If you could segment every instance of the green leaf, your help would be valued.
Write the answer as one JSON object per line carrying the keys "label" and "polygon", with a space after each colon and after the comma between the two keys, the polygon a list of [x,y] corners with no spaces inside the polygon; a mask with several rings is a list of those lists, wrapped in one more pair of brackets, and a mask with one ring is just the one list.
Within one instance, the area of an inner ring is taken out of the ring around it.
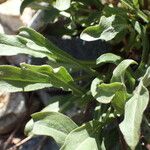
{"label": "green leaf", "polygon": [[20,54],[28,54],[32,56],[37,57],[43,58],[44,57],[49,57],[47,58],[54,61],[58,61],[72,63],[79,65],[76,60],[76,59],[62,50],[60,49],[52,43],[39,33],[32,29],[23,27],[19,29],[21,30],[20,31],[19,35],[15,36],[0,34],[0,56],[10,56]]}
{"label": "green leaf", "polygon": [[[51,103],[40,111],[43,112],[62,112],[60,113],[66,112],[66,108],[67,110],[71,108],[70,107],[69,103],[70,105],[73,101],[74,103],[74,101],[76,97],[74,95],[70,94],[68,95],[54,96],[50,98],[49,102]],[[30,121],[28,121],[25,127],[24,131],[25,135],[30,136],[34,136],[34,135],[32,131],[34,126],[34,122],[33,119],[30,119]],[[68,106],[69,108],[67,108]]]}
{"label": "green leaf", "polygon": [[112,53],[107,53],[102,55],[96,60],[96,64],[99,65],[101,65],[107,63],[112,63],[118,65],[121,60],[121,57],[116,55]]}
{"label": "green leaf", "polygon": [[117,112],[121,114],[122,113],[123,113],[126,100],[127,100],[128,95],[126,91],[126,89],[123,83],[119,82],[115,82],[108,84],[102,83],[102,81],[97,78],[95,79],[94,79],[91,85],[91,91],[92,95],[98,102],[106,104],[111,102],[113,106],[117,111]]}
{"label": "green leaf", "polygon": [[89,67],[85,65],[67,53],[56,46],[51,42],[39,33],[32,29],[28,28],[22,27],[18,36],[12,36],[0,34],[0,56],[10,56],[20,54],[28,54],[35,57],[41,57],[39,58],[47,57],[49,60],[54,62],[55,63],[70,64],[75,66],[78,68],[82,68],[87,72],[92,75],[93,73],[96,74],[96,72]]}
{"label": "green leaf", "polygon": [[138,64],[133,60],[129,59],[125,59],[127,60],[124,60],[117,66],[113,72],[113,75],[111,79],[111,82],[120,82],[124,83],[124,77],[125,73],[130,65],[133,64]]}
{"label": "green leaf", "polygon": [[94,79],[96,80],[93,80],[91,87],[91,92],[94,98],[96,98],[97,101],[101,103],[110,103],[113,99],[115,97],[116,93],[117,92],[124,89],[124,85],[122,83],[118,82],[116,82],[108,84],[103,83],[99,84],[98,81],[98,79]]}
{"label": "green leaf", "polygon": [[139,22],[137,21],[136,20],[134,27],[135,29],[138,33],[140,36],[142,33],[142,28]]}
{"label": "green leaf", "polygon": [[146,74],[144,76],[141,80],[139,84],[133,93],[133,95],[130,100],[126,102],[125,109],[125,114],[124,119],[119,126],[121,131],[122,132],[127,143],[130,147],[133,150],[134,150],[139,141],[140,135],[140,128],[144,111],[146,108],[148,104],[149,100],[149,92],[147,88],[145,87],[149,86],[150,80],[150,66],[147,70]]}
{"label": "green leaf", "polygon": [[139,0],[132,0],[135,7],[138,8],[139,8]]}
{"label": "green leaf", "polygon": [[42,48],[41,48],[42,50],[31,49],[28,47],[27,47],[26,43],[27,43],[26,41],[22,39],[17,36],[8,35],[0,34],[0,56],[10,56],[20,54],[28,54],[32,56],[41,58],[46,57],[47,57],[48,53],[49,53],[46,49]]}
{"label": "green leaf", "polygon": [[42,35],[34,30],[30,28],[27,28],[23,27],[19,29],[21,30],[20,31],[19,36],[23,38],[26,43],[26,46],[32,49],[37,50],[38,50],[47,54],[48,53],[47,57],[51,60],[55,59],[55,61],[59,60],[61,61],[73,63],[77,64],[76,61],[77,60],[70,55],[64,51],[60,49],[47,39]]}
{"label": "green leaf", "polygon": [[99,94],[98,92],[99,88],[98,90],[98,85],[102,83],[103,81],[98,78],[96,78],[92,81],[91,88],[92,89],[90,89],[93,97],[97,97],[98,93]]}
{"label": "green leaf", "polygon": [[113,97],[111,104],[112,102],[112,106],[116,109],[117,113],[123,114],[124,110],[125,104],[128,98],[128,93],[127,93],[125,88],[123,85],[123,88],[117,91],[116,92],[114,98]]}
{"label": "green leaf", "polygon": [[[58,112],[59,110],[59,103],[57,98],[51,98],[51,102],[52,101],[54,101],[52,99],[57,99],[55,100],[57,101],[53,102],[47,106],[43,109],[42,108],[41,112]],[[26,124],[24,131],[25,135],[29,136],[33,136],[34,134],[32,131],[34,126],[34,122],[33,119],[30,119]]]}
{"label": "green leaf", "polygon": [[60,113],[56,112],[39,112],[32,115],[32,116],[34,124],[33,126],[32,133],[35,135],[45,135],[53,137],[56,142],[61,145],[64,143],[65,139],[70,132],[74,129],[78,127],[70,118]]}
{"label": "green leaf", "polygon": [[21,68],[17,67],[4,65],[0,66],[0,90],[2,91],[13,92],[26,91],[30,91],[40,89],[47,87],[52,87],[52,86],[60,88],[62,88],[65,90],[72,90],[77,94],[82,93],[81,91],[77,89],[75,84],[74,83],[72,78],[65,68],[61,67],[57,68],[54,69],[47,65],[37,66],[25,64],[21,64]]}
{"label": "green leaf", "polygon": [[43,46],[39,46],[37,45],[33,42],[21,37],[22,36],[16,36],[0,34],[0,56],[10,56],[20,54],[27,54],[32,56],[41,58],[46,57],[50,58],[52,57],[52,53],[47,49]]}
{"label": "green leaf", "polygon": [[150,67],[149,67],[146,72],[143,78],[142,77],[143,84],[145,87],[149,87],[150,85],[150,81],[149,83],[150,79]]}
{"label": "green leaf", "polygon": [[88,41],[92,41],[100,39],[100,36],[103,30],[103,28],[101,26],[97,25],[88,27],[81,33],[80,38],[83,40]]}
{"label": "green leaf", "polygon": [[126,29],[127,29],[127,23],[126,18],[121,17],[113,15],[109,17],[101,16],[103,17],[101,17],[99,25],[92,26],[88,27],[82,32],[80,36],[81,38],[82,39],[88,41],[92,41],[100,39],[102,40],[109,41],[113,39],[117,36],[117,35],[122,36],[118,34],[120,33]]}
{"label": "green leaf", "polygon": [[67,10],[70,6],[71,4],[71,0],[56,0],[56,1],[53,5],[54,7],[61,11]]}
{"label": "green leaf", "polygon": [[95,150],[99,150],[100,148],[100,141],[99,136],[100,130],[102,126],[100,122],[95,121],[91,121],[91,122],[85,124],[75,129],[71,132],[69,134],[66,138],[65,141],[64,145],[62,146],[60,150],[91,150],[91,149]]}

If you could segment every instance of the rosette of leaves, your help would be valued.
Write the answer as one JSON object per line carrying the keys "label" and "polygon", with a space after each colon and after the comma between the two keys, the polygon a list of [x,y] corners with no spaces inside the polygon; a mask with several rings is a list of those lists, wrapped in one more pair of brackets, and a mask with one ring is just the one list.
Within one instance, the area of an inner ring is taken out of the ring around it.
{"label": "rosette of leaves", "polygon": [[[110,149],[130,149],[132,150],[145,148],[149,141],[145,132],[141,132],[141,126],[149,131],[149,119],[145,111],[149,103],[149,89],[150,78],[149,55],[150,46],[149,45],[149,16],[143,9],[144,5],[138,1],[121,0],[117,6],[110,4],[102,5],[99,0],[89,1],[82,0],[76,1],[66,0],[44,1],[24,0],[21,7],[21,12],[27,5],[39,9],[54,10],[58,13],[52,17],[60,17],[67,13],[71,26],[76,25],[69,30],[77,30],[77,34],[81,33],[80,37],[86,41],[101,40],[115,44],[116,43],[122,44],[121,49],[114,53],[107,53],[102,55],[97,59],[92,62],[79,60],[68,54],[56,46],[39,33],[29,28],[21,28],[18,35],[13,36],[0,34],[0,56],[10,56],[20,54],[24,54],[42,58],[47,57],[56,67],[47,64],[39,66],[22,63],[19,67],[4,65],[0,66],[0,90],[4,91],[13,92],[23,91],[23,92],[36,90],[44,88],[56,87],[68,92],[68,95],[54,97],[49,105],[40,112],[33,114],[31,119],[27,124],[25,128],[26,135],[31,136],[43,135],[50,136],[57,142],[61,150],[89,150],[93,149],[97,150]],[[79,107],[80,113],[77,112],[78,119],[70,118],[64,115],[66,111],[75,106]],[[73,78],[69,68],[75,72],[82,70],[86,73],[86,77],[81,75],[79,78]],[[137,59],[131,59],[130,54],[133,50],[140,51]],[[88,84],[84,86],[78,84],[78,81],[88,81]],[[145,143],[141,143],[141,137],[144,138]],[[40,2],[45,2],[44,5]],[[77,15],[77,10],[80,13]]]}

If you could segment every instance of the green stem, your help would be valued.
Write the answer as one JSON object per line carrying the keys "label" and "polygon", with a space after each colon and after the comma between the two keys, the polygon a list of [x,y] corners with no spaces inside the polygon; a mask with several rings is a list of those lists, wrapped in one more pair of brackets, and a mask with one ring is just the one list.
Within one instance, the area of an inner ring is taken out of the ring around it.
{"label": "green stem", "polygon": [[136,71],[135,76],[138,78],[144,74],[145,72],[146,67],[149,65],[149,60],[150,50],[150,46],[148,36],[146,30],[147,28],[143,26],[142,29],[142,35],[141,33],[142,37],[141,36],[142,40],[142,48],[143,46],[141,61],[139,66],[137,70]]}
{"label": "green stem", "polygon": [[145,14],[139,9],[135,7],[131,1],[127,0],[121,0],[122,3],[126,6],[133,11],[135,11],[135,12],[139,18],[141,18],[144,22],[149,23],[150,21],[149,17]]}
{"label": "green stem", "polygon": [[142,65],[143,67],[143,64],[146,65],[148,61],[150,50],[150,46],[147,33],[146,31],[146,27],[143,27],[142,34],[143,35],[142,38],[142,42],[143,48],[141,61],[140,66]]}

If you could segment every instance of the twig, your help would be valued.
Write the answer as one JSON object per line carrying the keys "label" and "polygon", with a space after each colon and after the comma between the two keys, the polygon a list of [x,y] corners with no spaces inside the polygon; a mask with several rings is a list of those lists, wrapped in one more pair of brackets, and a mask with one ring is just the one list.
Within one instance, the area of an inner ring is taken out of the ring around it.
{"label": "twig", "polygon": [[[10,135],[4,144],[3,149],[4,150],[6,150],[9,144],[12,140],[15,134],[19,129],[21,126],[21,124],[18,124],[16,128],[14,130]],[[23,121],[25,119],[23,118],[20,120]]]}
{"label": "twig", "polygon": [[28,141],[33,137],[31,136],[28,137],[19,142],[15,145],[8,149],[6,150],[13,150],[22,145]]}
{"label": "twig", "polygon": [[1,149],[5,150],[8,146],[9,144],[12,140],[14,136],[18,129],[18,126],[10,135],[4,144],[3,148]]}

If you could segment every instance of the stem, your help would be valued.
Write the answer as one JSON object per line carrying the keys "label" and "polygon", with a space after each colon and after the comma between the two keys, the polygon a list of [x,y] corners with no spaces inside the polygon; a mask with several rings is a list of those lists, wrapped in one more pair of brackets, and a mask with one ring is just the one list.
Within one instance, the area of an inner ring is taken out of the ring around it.
{"label": "stem", "polygon": [[144,64],[145,66],[147,64],[150,51],[150,46],[147,33],[146,31],[146,27],[143,27],[142,34],[143,35],[142,38],[142,42],[143,48],[141,61],[140,66]]}
{"label": "stem", "polygon": [[137,13],[137,16],[143,20],[144,22],[149,23],[150,21],[149,17],[145,14],[139,9],[135,7],[131,1],[125,0],[121,0],[122,3],[132,10],[136,12],[134,13]]}
{"label": "stem", "polygon": [[147,23],[149,23],[150,21],[146,14],[144,14],[141,10],[137,9],[136,8],[137,14],[137,15]]}

